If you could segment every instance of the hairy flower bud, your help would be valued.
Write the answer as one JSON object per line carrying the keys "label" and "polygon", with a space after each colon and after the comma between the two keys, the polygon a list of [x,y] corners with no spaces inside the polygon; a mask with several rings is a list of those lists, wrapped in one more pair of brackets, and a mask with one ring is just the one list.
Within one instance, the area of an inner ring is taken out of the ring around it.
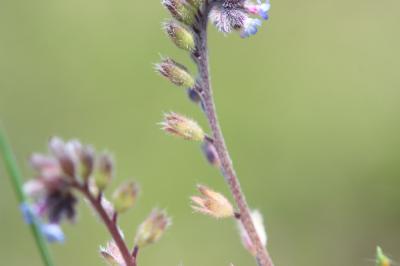
{"label": "hairy flower bud", "polygon": [[95,176],[95,183],[99,190],[101,191],[105,189],[112,179],[114,174],[114,166],[113,161],[110,155],[105,153],[104,153],[100,155],[98,163],[98,170]]}
{"label": "hairy flower bud", "polygon": [[126,182],[117,188],[113,195],[113,204],[115,209],[117,213],[121,213],[126,211],[134,206],[136,202],[139,191],[139,186],[134,182]]}
{"label": "hairy flower bud", "polygon": [[210,164],[216,167],[220,167],[220,161],[215,147],[214,144],[209,141],[205,141],[202,145],[202,149],[203,153],[207,160]]}
{"label": "hairy flower bud", "polygon": [[197,104],[201,102],[201,98],[199,94],[195,89],[191,88],[190,88],[188,89],[187,90],[187,94],[189,99],[193,102]]}
{"label": "hairy flower bud", "polygon": [[202,195],[200,196],[192,196],[191,199],[195,205],[192,205],[193,210],[209,215],[216,218],[225,218],[234,216],[234,211],[232,206],[230,202],[221,194],[212,190],[206,186],[198,185],[197,187],[199,191]]}
{"label": "hairy flower bud", "polygon": [[378,246],[376,250],[376,266],[390,266],[391,264],[391,262],[389,258],[383,253],[382,249]]}
{"label": "hairy flower bud", "polygon": [[125,264],[124,258],[123,257],[119,249],[113,240],[107,243],[108,244],[104,247],[100,246],[100,253],[103,258],[109,265],[116,266],[124,266]]}
{"label": "hairy flower bud", "polygon": [[70,178],[75,178],[77,165],[76,167],[76,159],[77,159],[74,153],[74,143],[72,142],[64,143],[64,141],[57,137],[54,137],[50,139],[49,146],[50,151],[51,151],[58,161],[61,168],[65,175],[69,177]]}
{"label": "hairy flower bud", "polygon": [[[255,228],[258,235],[262,244],[265,248],[267,241],[267,236],[265,228],[263,222],[263,218],[261,213],[257,210],[253,210],[251,213],[251,217]],[[243,246],[254,256],[258,255],[257,254],[256,248],[251,241],[251,240],[246,230],[241,222],[242,221],[238,221],[238,227]]]}
{"label": "hairy flower bud", "polygon": [[190,52],[194,50],[195,46],[194,38],[193,37],[192,33],[178,23],[174,21],[169,21],[164,24],[164,29],[167,34],[177,47],[186,50]]}
{"label": "hairy flower bud", "polygon": [[187,68],[180,64],[169,58],[165,58],[167,59],[162,60],[162,62],[158,64],[156,64],[155,69],[162,75],[168,79],[174,84],[178,86],[191,87],[195,86],[195,81],[191,75],[188,72]]}
{"label": "hairy flower bud", "polygon": [[88,180],[93,171],[94,167],[95,154],[93,148],[89,146],[84,146],[80,151],[79,155],[80,161],[80,175],[84,180]]}
{"label": "hairy flower bud", "polygon": [[135,241],[135,245],[141,248],[149,244],[157,242],[161,237],[166,230],[171,224],[171,220],[164,211],[161,211],[157,209],[154,209],[146,220],[140,225],[136,234]]}
{"label": "hairy flower bud", "polygon": [[184,0],[162,0],[162,3],[166,9],[168,9],[173,17],[179,21],[184,23],[188,25],[192,25],[194,21],[194,11],[192,7]]}
{"label": "hairy flower bud", "polygon": [[203,141],[205,137],[205,134],[201,127],[194,121],[182,115],[173,112],[171,113],[166,113],[164,116],[164,121],[160,123],[163,130],[169,134],[188,140],[197,141]]}

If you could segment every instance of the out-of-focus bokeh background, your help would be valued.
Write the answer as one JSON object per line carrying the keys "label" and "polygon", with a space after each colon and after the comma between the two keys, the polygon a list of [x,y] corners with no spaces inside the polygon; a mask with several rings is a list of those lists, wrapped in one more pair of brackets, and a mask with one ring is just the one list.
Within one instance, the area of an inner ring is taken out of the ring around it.
{"label": "out-of-focus bokeh background", "polygon": [[[400,51],[400,2],[394,0],[370,1],[321,0],[317,1],[272,1],[271,18],[254,37],[242,41],[236,33],[225,37],[211,28],[210,47],[212,78],[219,113],[228,144],[249,203],[264,213],[269,237],[269,249],[277,265],[349,265],[356,266],[373,265],[375,245],[379,244],[395,259],[400,260]],[[173,46],[160,29],[160,23],[169,15],[157,1],[63,0],[2,0],[0,6],[0,118],[8,133],[23,171],[27,178],[32,174],[26,162],[32,151],[44,151],[48,136],[76,137],[97,147],[112,151],[116,156],[118,177],[113,186],[132,176],[140,183],[144,191],[136,208],[120,220],[128,240],[132,239],[137,226],[154,206],[165,207],[173,217],[174,225],[159,243],[140,252],[139,265],[228,265],[231,261],[237,266],[254,265],[253,260],[242,247],[233,222],[225,220],[217,221],[191,212],[188,197],[195,192],[195,183],[204,183],[229,195],[223,179],[216,170],[207,165],[196,144],[169,137],[160,132],[156,123],[161,119],[163,111],[175,110],[195,118],[206,128],[206,123],[200,110],[186,99],[184,92],[153,73],[152,65],[162,55],[168,55],[194,69],[187,55]],[[41,265],[27,226],[23,223],[6,172],[1,164],[0,175],[0,252],[2,266]],[[51,246],[58,265],[103,265],[96,248],[108,240],[108,236],[85,205],[80,204],[78,222],[74,225],[65,224],[66,244]]]}

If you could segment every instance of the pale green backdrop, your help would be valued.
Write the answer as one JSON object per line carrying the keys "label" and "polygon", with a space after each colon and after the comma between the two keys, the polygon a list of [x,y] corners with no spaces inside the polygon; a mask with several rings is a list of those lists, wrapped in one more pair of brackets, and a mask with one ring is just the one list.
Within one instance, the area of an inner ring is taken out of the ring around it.
{"label": "pale green backdrop", "polygon": [[[276,0],[272,2],[271,18],[254,38],[243,40],[236,35],[224,36],[212,29],[210,35],[210,49],[212,77],[218,109],[227,141],[249,202],[264,213],[269,237],[269,248],[277,266],[340,265],[358,266],[373,265],[375,245],[379,244],[395,259],[400,260],[400,51],[400,1],[345,0],[295,1]],[[169,16],[157,1],[119,0],[0,0],[0,117],[10,136],[24,174],[28,177],[32,174],[26,162],[31,151],[44,151],[48,136],[76,137],[97,147],[113,151],[117,160],[118,182],[133,176],[141,184],[143,191],[138,206],[121,220],[127,239],[131,240],[138,224],[154,206],[165,207],[173,217],[174,225],[159,243],[140,252],[139,266],[183,264],[187,266],[219,265],[251,266],[254,262],[241,246],[233,221],[217,221],[192,212],[189,206],[189,196],[195,193],[195,183],[205,183],[227,194],[228,190],[218,172],[207,165],[199,151],[198,145],[165,136],[156,126],[164,111],[179,111],[195,118],[206,128],[206,123],[199,109],[187,101],[183,91],[174,87],[154,73],[152,65],[162,55],[168,55],[194,69],[185,53],[176,49],[162,33],[160,23]],[[0,177],[0,264],[10,266],[41,265],[29,231],[22,221],[7,177],[1,164]],[[79,219],[75,225],[65,224],[66,244],[51,246],[58,265],[102,265],[96,249],[109,238],[82,201],[79,210]]]}

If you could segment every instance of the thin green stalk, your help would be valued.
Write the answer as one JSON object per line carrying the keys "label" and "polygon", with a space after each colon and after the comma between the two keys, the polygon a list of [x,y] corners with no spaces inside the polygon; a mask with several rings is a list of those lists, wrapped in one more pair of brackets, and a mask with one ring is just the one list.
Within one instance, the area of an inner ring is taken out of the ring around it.
{"label": "thin green stalk", "polygon": [[[0,128],[0,151],[2,155],[6,169],[10,177],[11,182],[16,194],[17,199],[20,204],[27,203],[27,198],[22,188],[23,186],[22,178],[14,156],[10,145],[7,140],[6,136],[1,127]],[[49,252],[45,239],[44,239],[40,229],[39,224],[35,217],[30,225],[31,231],[34,237],[35,242],[39,250],[42,259],[45,266],[52,266],[54,265]]]}

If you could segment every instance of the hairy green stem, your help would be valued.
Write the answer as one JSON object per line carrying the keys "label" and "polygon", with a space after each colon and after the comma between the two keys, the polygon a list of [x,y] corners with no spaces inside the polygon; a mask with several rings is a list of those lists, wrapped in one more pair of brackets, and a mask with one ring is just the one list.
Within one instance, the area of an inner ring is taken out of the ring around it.
{"label": "hairy green stem", "polygon": [[[18,167],[11,147],[7,140],[6,135],[0,126],[0,149],[4,162],[6,169],[8,173],[18,201],[21,204],[27,203],[27,198],[23,190],[23,183],[21,174]],[[51,257],[45,240],[40,229],[39,223],[36,217],[33,217],[33,220],[30,226],[31,231],[43,262],[44,266],[54,266],[53,261]]]}

